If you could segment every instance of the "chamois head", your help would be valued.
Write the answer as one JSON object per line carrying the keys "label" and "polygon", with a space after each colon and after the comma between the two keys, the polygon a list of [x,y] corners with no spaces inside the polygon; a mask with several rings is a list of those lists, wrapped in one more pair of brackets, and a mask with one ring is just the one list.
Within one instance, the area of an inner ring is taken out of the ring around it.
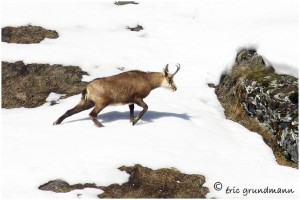
{"label": "chamois head", "polygon": [[176,70],[173,74],[169,72],[168,65],[169,64],[167,64],[163,71],[163,75],[164,79],[162,83],[162,87],[166,87],[165,88],[173,90],[175,92],[177,89],[176,85],[173,80],[174,76],[180,69],[180,64],[178,64],[176,65],[177,69]]}

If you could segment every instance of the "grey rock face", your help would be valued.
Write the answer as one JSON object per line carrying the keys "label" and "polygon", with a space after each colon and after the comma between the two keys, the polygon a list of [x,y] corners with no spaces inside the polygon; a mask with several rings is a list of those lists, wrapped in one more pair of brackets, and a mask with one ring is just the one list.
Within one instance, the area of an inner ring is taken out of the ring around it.
{"label": "grey rock face", "polygon": [[[269,145],[275,144],[275,147],[271,145],[272,150],[280,148],[284,152],[286,159],[298,164],[298,147],[299,143],[298,132],[298,79],[292,76],[275,73],[274,67],[266,66],[262,57],[254,50],[248,50],[246,49],[241,51],[237,54],[236,61],[231,70],[228,74],[224,75],[216,89],[216,93],[223,106],[228,102],[237,106],[241,104],[243,108],[251,118],[257,118],[259,124],[267,130],[268,134],[267,138],[263,136],[265,140],[269,140]],[[247,127],[246,123],[242,124]]]}
{"label": "grey rock face", "polygon": [[286,75],[276,75],[276,77],[266,76],[264,77],[262,82],[252,81],[248,80],[244,82],[245,94],[243,105],[246,111],[252,116],[257,117],[260,123],[268,129],[276,138],[278,143],[285,151],[287,157],[297,163],[298,161],[298,144],[299,140],[298,135],[298,100],[289,97],[298,94],[298,80],[294,77]]}

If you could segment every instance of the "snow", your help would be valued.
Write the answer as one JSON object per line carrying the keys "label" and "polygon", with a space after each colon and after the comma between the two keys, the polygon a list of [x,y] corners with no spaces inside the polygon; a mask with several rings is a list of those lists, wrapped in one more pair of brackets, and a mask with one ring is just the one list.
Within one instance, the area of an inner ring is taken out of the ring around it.
{"label": "snow", "polygon": [[[99,185],[120,184],[128,181],[128,175],[116,169],[123,165],[139,164],[155,169],[166,167],[174,167],[185,173],[203,174],[206,178],[205,186],[211,190],[207,197],[226,198],[258,197],[263,198],[299,198],[298,170],[278,165],[270,148],[265,144],[260,136],[225,118],[222,107],[218,101],[212,88],[208,88],[207,83],[218,83],[220,75],[231,66],[238,50],[243,47],[255,47],[274,67],[276,71],[298,76],[299,59],[298,38],[298,2],[294,0],[229,0],[211,0],[161,1],[139,0],[139,5],[116,6],[113,1],[78,1],[64,0],[60,1],[34,0],[23,1],[11,0],[3,0],[1,11],[2,26],[38,25],[59,31],[59,39],[47,39],[38,44],[25,45],[1,43],[2,60],[11,62],[22,60],[26,63],[44,63],[80,66],[90,76],[84,76],[83,81],[89,81],[97,77],[109,76],[121,72],[118,68],[152,71],[161,71],[166,64],[170,64],[169,71],[175,71],[175,64],[180,63],[182,67],[174,79],[178,89],[175,93],[164,89],[154,90],[144,101],[150,106],[143,118],[133,127],[129,121],[129,106],[106,107],[98,117],[105,127],[100,129],[94,126],[86,111],[68,118],[60,126],[52,126],[53,122],[67,110],[76,105],[80,99],[79,95],[60,100],[58,105],[50,106],[49,102],[59,98],[59,94],[51,94],[44,105],[34,109],[2,109],[1,118],[1,185],[2,198],[50,199],[95,198],[103,191],[94,189],[77,190],[69,193],[59,194],[37,190],[38,186],[51,180],[62,179],[71,184],[80,183],[95,183]],[[263,188],[267,187],[293,189],[294,194],[249,194],[245,197],[242,192],[226,194],[226,188]],[[126,27],[141,24],[145,29],[140,32],[130,32]],[[222,191],[216,191],[213,186],[217,181],[223,184]],[[136,113],[142,109],[136,106]]]}
{"label": "snow", "polygon": [[55,93],[53,92],[52,91],[46,99],[46,103],[47,102],[57,101],[63,96],[65,95]]}

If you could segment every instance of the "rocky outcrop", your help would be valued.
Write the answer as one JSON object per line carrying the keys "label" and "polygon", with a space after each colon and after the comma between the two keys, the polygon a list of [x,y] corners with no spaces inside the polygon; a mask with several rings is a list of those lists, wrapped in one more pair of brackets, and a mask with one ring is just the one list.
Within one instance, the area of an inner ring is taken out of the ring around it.
{"label": "rocky outcrop", "polygon": [[83,75],[89,75],[77,66],[64,66],[60,65],[38,64],[29,64],[25,65],[22,61],[19,61],[14,63],[2,62],[2,108],[14,108],[23,107],[30,108],[37,107],[45,103],[47,98],[51,92],[62,94],[66,97],[81,93],[83,88],[87,83],[81,81]]}
{"label": "rocky outcrop", "polygon": [[2,28],[2,42],[13,43],[27,44],[34,43],[39,43],[45,39],[45,38],[54,39],[58,38],[59,36],[57,32],[53,30],[48,30],[43,28],[39,26],[35,26],[29,25],[28,26],[12,27],[10,26]]}
{"label": "rocky outcrop", "polygon": [[285,165],[296,167],[298,166],[298,146],[299,142],[298,133],[298,79],[292,76],[276,73],[273,67],[265,65],[263,58],[254,50],[242,50],[237,55],[235,63],[229,73],[222,76],[220,83],[216,88],[216,93],[221,103],[225,109],[225,115],[230,119],[239,122],[247,128],[262,135],[265,141],[272,149],[279,163]]}
{"label": "rocky outcrop", "polygon": [[66,182],[61,180],[54,180],[40,186],[39,189],[42,190],[57,192],[69,192],[76,189],[83,189],[88,187],[100,189],[104,191],[102,194],[98,195],[99,198],[205,198],[205,195],[209,192],[208,188],[202,186],[205,182],[205,176],[193,174],[192,175],[184,174],[174,168],[167,169],[166,168],[155,170],[139,165],[137,165],[130,167],[123,166],[118,169],[127,172],[130,176],[128,182],[121,185],[117,184],[113,184],[109,186],[97,186],[94,184],[80,184],[70,185]]}

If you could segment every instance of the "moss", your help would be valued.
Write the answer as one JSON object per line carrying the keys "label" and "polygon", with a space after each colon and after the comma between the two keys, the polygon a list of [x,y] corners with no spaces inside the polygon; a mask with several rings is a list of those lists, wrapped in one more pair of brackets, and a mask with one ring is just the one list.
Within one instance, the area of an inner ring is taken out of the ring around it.
{"label": "moss", "polygon": [[261,84],[267,85],[272,81],[279,78],[278,74],[272,73],[269,72],[273,70],[269,67],[263,66],[252,66],[250,69],[249,67],[245,76],[246,79],[253,80],[259,82],[263,83]]}
{"label": "moss", "polygon": [[251,71],[255,72],[264,71],[265,71],[267,67],[265,66],[260,65],[256,65],[251,67]]}

